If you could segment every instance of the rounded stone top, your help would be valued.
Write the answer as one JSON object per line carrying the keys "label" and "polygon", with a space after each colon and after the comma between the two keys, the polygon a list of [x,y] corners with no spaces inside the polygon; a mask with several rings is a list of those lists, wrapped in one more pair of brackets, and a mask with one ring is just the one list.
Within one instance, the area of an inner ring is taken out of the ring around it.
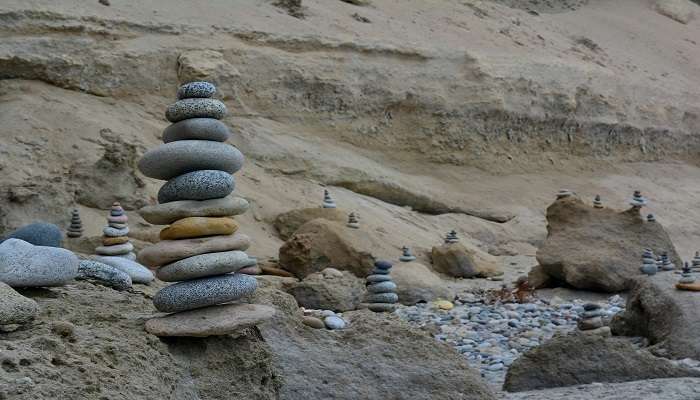
{"label": "rounded stone top", "polygon": [[374,264],[375,267],[381,269],[388,269],[392,268],[393,264],[391,262],[382,260],[378,260],[380,261],[376,261]]}
{"label": "rounded stone top", "polygon": [[233,146],[220,142],[200,140],[180,140],[161,145],[145,153],[139,162],[138,167],[143,174],[151,178],[165,180],[190,172],[200,170],[219,170],[231,173],[237,172],[242,166],[244,158],[238,149]]}
{"label": "rounded stone top", "polygon": [[204,81],[195,81],[183,85],[178,89],[177,94],[177,99],[194,98],[211,98],[216,92],[216,87],[212,84],[208,82]]}

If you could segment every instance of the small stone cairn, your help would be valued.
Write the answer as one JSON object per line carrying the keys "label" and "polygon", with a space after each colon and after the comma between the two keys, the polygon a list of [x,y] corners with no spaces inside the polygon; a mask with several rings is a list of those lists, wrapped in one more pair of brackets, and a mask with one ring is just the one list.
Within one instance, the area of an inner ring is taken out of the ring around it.
{"label": "small stone cairn", "polygon": [[568,189],[562,189],[557,193],[556,198],[557,200],[569,197],[574,195],[574,192]]}
{"label": "small stone cairn", "polygon": [[700,252],[696,252],[693,259],[692,260],[691,270],[696,273],[700,272]]}
{"label": "small stone cairn", "polygon": [[630,204],[633,208],[638,210],[647,205],[647,200],[646,198],[642,196],[641,191],[637,190],[633,192],[633,195]]}
{"label": "small stone cairn", "polygon": [[600,195],[596,195],[593,202],[594,208],[600,209],[604,208],[603,204],[601,200],[601,196]]}
{"label": "small stone cairn", "polygon": [[[163,144],[147,152],[139,162],[139,169],[147,177],[168,181],[159,190],[158,202],[162,205],[176,204],[181,209],[169,225],[160,232],[160,240],[178,241],[213,237],[224,238],[235,233],[239,229],[232,216],[236,213],[227,202],[236,185],[232,174],[240,170],[244,157],[236,147],[224,143],[230,135],[228,127],[220,121],[227,112],[225,105],[212,97],[216,92],[215,86],[207,82],[191,82],[180,87],[177,93],[178,100],[167,108],[166,117],[173,124],[166,128],[163,135]],[[167,282],[177,282],[158,291],[153,298],[155,309],[165,313],[177,313],[164,317],[151,319],[145,324],[148,331],[160,336],[184,335],[178,326],[190,326],[187,336],[227,334],[241,328],[241,324],[231,319],[254,320],[249,325],[261,322],[253,316],[275,312],[270,307],[251,304],[234,304],[216,307],[211,306],[232,302],[254,293],[257,287],[257,279],[238,270],[252,265],[251,258],[241,250],[220,250],[180,259],[161,266],[156,270],[156,277]],[[207,323],[216,326],[215,332],[200,332],[205,327],[197,320],[207,315],[217,316]]]}
{"label": "small stone cairn", "polygon": [[67,236],[70,238],[78,238],[82,236],[83,232],[82,222],[79,213],[78,209],[73,209],[71,213],[71,220],[70,225],[67,231]]}
{"label": "small stone cairn", "polygon": [[322,205],[323,208],[336,208],[336,204],[335,202],[330,195],[329,191],[328,190],[324,190],[324,197]]}
{"label": "small stone cairn", "polygon": [[604,313],[600,305],[596,303],[587,303],[583,305],[584,312],[581,314],[581,318],[577,324],[578,328],[584,333],[589,334],[601,334],[606,335],[610,334],[610,328],[605,326],[603,319]]}
{"label": "small stone cairn", "polygon": [[685,262],[682,270],[681,277],[678,283],[683,284],[691,284],[695,282],[692,271],[688,262]]}
{"label": "small stone cairn", "polygon": [[663,251],[661,255],[659,265],[660,265],[660,269],[664,271],[671,271],[675,269],[675,265],[670,259],[667,252]]}
{"label": "small stone cairn", "polygon": [[658,266],[654,254],[652,250],[647,248],[644,252],[642,256],[642,267],[640,268],[641,272],[647,275],[655,275],[658,271]]}
{"label": "small stone cairn", "polygon": [[654,215],[650,213],[650,214],[647,215],[647,222],[656,222],[656,219]]}
{"label": "small stone cairn", "polygon": [[359,220],[354,212],[351,212],[348,216],[348,218],[347,227],[355,229],[359,229],[360,225],[359,224]]}
{"label": "small stone cairn", "polygon": [[133,251],[134,247],[127,236],[129,232],[128,223],[128,217],[125,213],[119,202],[114,202],[111,208],[110,213],[107,218],[108,225],[103,228],[102,245],[95,249],[95,253],[101,256],[115,256],[125,258],[133,261],[137,258]]}
{"label": "small stone cairn", "polygon": [[395,303],[398,302],[398,296],[396,293],[397,286],[392,280],[390,276],[391,263],[386,261],[376,261],[371,275],[366,278],[368,294],[367,299],[368,307],[371,311],[378,312],[393,312],[395,309]]}
{"label": "small stone cairn", "polygon": [[444,239],[444,243],[447,244],[451,244],[460,242],[459,241],[459,239],[455,230],[450,230],[452,231],[448,232]]}
{"label": "small stone cairn", "polygon": [[417,259],[416,258],[412,253],[410,248],[406,246],[402,246],[402,254],[399,259],[402,262],[409,262],[414,261]]}

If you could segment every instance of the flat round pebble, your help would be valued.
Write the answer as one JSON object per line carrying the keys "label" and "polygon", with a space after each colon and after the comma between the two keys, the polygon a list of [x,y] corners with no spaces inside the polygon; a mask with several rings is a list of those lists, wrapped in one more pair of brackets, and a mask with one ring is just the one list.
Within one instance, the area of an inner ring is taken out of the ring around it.
{"label": "flat round pebble", "polygon": [[395,293],[386,292],[384,293],[378,293],[372,294],[367,297],[367,301],[373,303],[396,303],[398,300],[398,295]]}
{"label": "flat round pebble", "polygon": [[133,251],[134,247],[129,241],[125,243],[116,245],[106,246],[100,246],[95,249],[95,253],[97,254],[110,256],[113,255],[120,255],[129,253]]}
{"label": "flat round pebble", "polygon": [[216,119],[210,118],[191,118],[174,123],[167,127],[163,132],[163,142],[168,143],[181,140],[204,140],[224,142],[230,138],[230,130],[224,123]]}
{"label": "flat round pebble", "polygon": [[249,265],[249,257],[245,252],[239,251],[228,251],[224,252],[207,253],[190,257],[162,266],[157,270],[156,275],[159,279],[168,282],[174,282],[230,273]]}
{"label": "flat round pebble", "polygon": [[325,317],[323,322],[328,329],[334,330],[341,329],[345,328],[346,324],[344,320],[341,318],[337,316],[328,316],[326,317]]}
{"label": "flat round pebble", "polygon": [[129,229],[128,227],[120,229],[108,226],[103,228],[103,232],[104,236],[111,237],[116,237],[125,236],[129,233]]}
{"label": "flat round pebble", "polygon": [[216,87],[212,84],[208,82],[204,81],[195,81],[180,86],[177,92],[177,99],[196,98],[209,98],[213,97],[216,92]]}
{"label": "flat round pebble", "polygon": [[187,217],[220,217],[244,214],[249,208],[249,202],[241,197],[229,196],[224,198],[198,201],[192,200],[186,200],[154,205],[146,206],[139,210],[139,213],[147,222],[158,225],[166,225]]}
{"label": "flat round pebble", "polygon": [[366,279],[366,281],[371,283],[380,282],[390,281],[393,279],[387,274],[385,275],[369,275]]}
{"label": "flat round pebble", "polygon": [[373,284],[368,286],[367,289],[370,293],[379,293],[394,292],[397,288],[396,284],[394,282],[388,281],[386,282],[381,282]]}
{"label": "flat round pebble", "polygon": [[208,98],[186,98],[178,101],[168,106],[165,115],[170,122],[176,122],[187,119],[194,118],[210,118],[221,119],[226,115],[227,111],[226,106],[219,100]]}
{"label": "flat round pebble", "polygon": [[396,309],[396,305],[395,304],[385,303],[371,303],[369,304],[368,305],[368,309],[375,312],[392,312]]}
{"label": "flat round pebble", "polygon": [[253,293],[257,286],[257,280],[253,277],[243,274],[228,274],[180,282],[166,287],[157,292],[153,299],[154,305],[158,311],[170,313],[184,311],[229,302],[236,300]]}
{"label": "flat round pebble", "polygon": [[226,197],[235,189],[235,182],[233,176],[227,172],[216,170],[200,170],[191,172],[175,177],[164,184],[160,189],[158,193],[158,202],[161,204],[175,201],[188,200],[206,200]]}
{"label": "flat round pebble", "polygon": [[242,166],[244,157],[238,149],[230,145],[218,142],[202,140],[182,140],[161,145],[145,153],[139,162],[138,168],[144,175],[155,179],[168,180],[192,171],[205,170],[221,170],[232,174],[238,171]]}

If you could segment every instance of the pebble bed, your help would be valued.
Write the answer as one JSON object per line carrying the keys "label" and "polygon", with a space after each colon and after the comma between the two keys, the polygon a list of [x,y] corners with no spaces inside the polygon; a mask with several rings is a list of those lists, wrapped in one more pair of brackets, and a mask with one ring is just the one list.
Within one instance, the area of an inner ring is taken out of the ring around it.
{"label": "pebble bed", "polygon": [[[551,303],[544,300],[535,299],[528,303],[499,303],[487,304],[483,299],[472,294],[456,300],[451,310],[443,310],[430,303],[421,303],[414,306],[405,306],[397,309],[395,313],[412,325],[433,332],[436,339],[454,346],[461,353],[465,356],[471,366],[477,368],[488,383],[500,387],[503,383],[508,366],[523,353],[549,339],[556,334],[566,333],[575,329],[580,314],[584,312],[583,305],[585,301],[562,302],[556,301]],[[624,309],[624,300],[618,295],[609,298],[606,303],[600,303],[607,320]]]}

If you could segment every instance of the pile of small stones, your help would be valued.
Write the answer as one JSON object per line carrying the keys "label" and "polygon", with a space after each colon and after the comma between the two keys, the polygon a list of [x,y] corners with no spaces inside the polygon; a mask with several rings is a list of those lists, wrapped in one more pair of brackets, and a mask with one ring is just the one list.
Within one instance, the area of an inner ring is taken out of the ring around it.
{"label": "pile of small stones", "polygon": [[180,87],[177,93],[178,100],[166,109],[166,118],[172,123],[163,133],[163,144],[147,152],[137,166],[146,177],[167,181],[158,192],[158,205],[145,208],[139,212],[149,223],[170,223],[160,233],[159,251],[144,251],[151,266],[157,267],[156,276],[165,282],[177,282],[158,291],[153,300],[156,309],[162,312],[175,313],[231,302],[251,294],[256,290],[257,280],[250,275],[239,273],[241,269],[255,264],[255,259],[251,259],[244,251],[248,246],[248,238],[234,235],[239,228],[232,216],[245,212],[248,206],[245,200],[229,196],[236,186],[232,174],[241,169],[244,157],[236,147],[223,143],[231,136],[228,127],[220,121],[227,113],[226,105],[214,98],[216,87],[208,82],[191,82]]}
{"label": "pile of small stones", "polygon": [[102,246],[96,247],[95,253],[102,256],[113,256],[122,257],[131,260],[135,260],[137,255],[133,252],[134,247],[127,236],[129,232],[128,223],[128,217],[119,203],[115,202],[112,206],[109,214],[107,218],[108,225],[103,228]]}
{"label": "pile of small stones", "polygon": [[71,220],[70,225],[67,231],[67,236],[70,238],[78,238],[82,236],[83,232],[82,222],[79,213],[78,209],[73,209],[71,213]]}
{"label": "pile of small stones", "polygon": [[343,319],[341,314],[337,314],[331,310],[322,310],[306,309],[302,308],[303,315],[302,322],[306,325],[312,328],[319,329],[325,328],[331,330],[336,330],[343,329],[347,326],[347,322]]}
{"label": "pile of small stones", "polygon": [[[539,345],[558,333],[567,333],[576,329],[577,323],[585,311],[583,301],[568,302],[536,300],[529,303],[500,303],[488,304],[481,298],[473,294],[465,294],[455,301],[455,306],[449,310],[440,309],[436,304],[420,303],[414,306],[397,308],[396,314],[413,325],[433,332],[437,340],[451,344],[464,355],[472,366],[478,368],[487,381],[498,385],[502,384],[508,366],[524,352]],[[619,296],[612,296],[607,303],[600,306],[601,318],[607,323],[613,315],[623,310],[625,301]]]}
{"label": "pile of small stones", "polygon": [[367,298],[367,306],[371,311],[378,312],[391,312],[395,310],[395,305],[398,301],[398,296],[396,292],[397,287],[390,275],[391,263],[387,261],[376,261],[372,273],[366,279],[367,289],[368,293]]}

